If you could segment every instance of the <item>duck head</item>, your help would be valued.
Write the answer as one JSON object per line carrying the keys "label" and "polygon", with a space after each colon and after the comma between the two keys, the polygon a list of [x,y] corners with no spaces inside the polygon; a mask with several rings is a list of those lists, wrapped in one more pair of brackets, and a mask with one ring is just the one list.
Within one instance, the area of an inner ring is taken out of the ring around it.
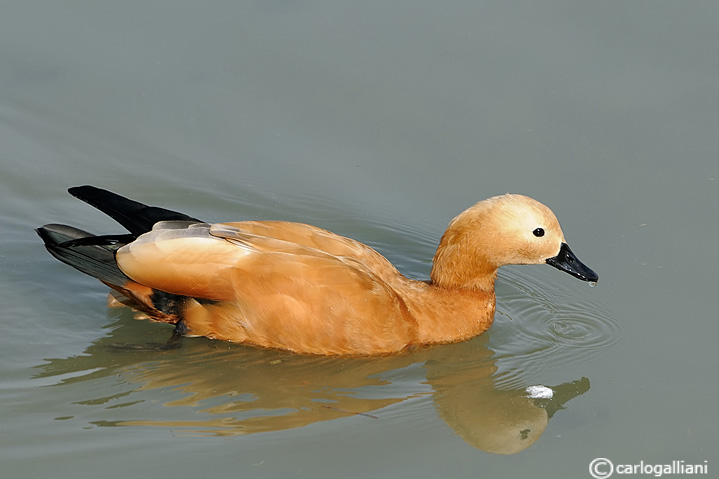
{"label": "duck head", "polygon": [[432,283],[442,287],[478,289],[492,292],[497,269],[502,266],[512,264],[548,264],[584,281],[597,282],[599,276],[577,258],[567,244],[558,221],[552,211],[540,202],[522,195],[506,194],[481,201],[463,212],[451,221],[441,240],[434,258],[431,276]]}

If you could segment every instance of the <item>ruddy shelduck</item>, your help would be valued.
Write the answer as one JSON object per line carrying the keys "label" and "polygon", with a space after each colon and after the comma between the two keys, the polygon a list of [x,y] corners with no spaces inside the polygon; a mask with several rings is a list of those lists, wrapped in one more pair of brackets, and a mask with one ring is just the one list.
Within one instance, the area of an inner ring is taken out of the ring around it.
{"label": "ruddy shelduck", "polygon": [[106,213],[127,229],[129,234],[96,236],[68,225],[49,224],[37,230],[49,252],[59,260],[100,280],[114,290],[113,296],[153,320],[175,325],[175,336],[199,336],[300,353],[331,355],[373,355],[393,353],[418,346],[462,341],[481,334],[491,326],[495,310],[494,284],[498,268],[504,265],[547,263],[584,281],[596,282],[599,276],[577,259],[569,248],[556,217],[549,208],[529,197],[513,194],[497,196],[479,202],[453,219],[439,242],[428,282],[408,279],[377,251],[359,242],[307,224],[277,221],[249,221],[209,224],[180,213],[140,203],[89,185],[68,189],[71,194]]}

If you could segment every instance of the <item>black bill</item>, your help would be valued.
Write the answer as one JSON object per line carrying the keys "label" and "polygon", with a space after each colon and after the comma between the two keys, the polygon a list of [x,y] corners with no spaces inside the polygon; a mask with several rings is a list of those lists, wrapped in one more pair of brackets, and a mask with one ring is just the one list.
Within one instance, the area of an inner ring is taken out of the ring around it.
{"label": "black bill", "polygon": [[562,243],[558,256],[546,259],[546,263],[556,268],[566,272],[575,277],[581,280],[591,282],[597,282],[599,277],[595,272],[581,262],[574,254],[566,243]]}

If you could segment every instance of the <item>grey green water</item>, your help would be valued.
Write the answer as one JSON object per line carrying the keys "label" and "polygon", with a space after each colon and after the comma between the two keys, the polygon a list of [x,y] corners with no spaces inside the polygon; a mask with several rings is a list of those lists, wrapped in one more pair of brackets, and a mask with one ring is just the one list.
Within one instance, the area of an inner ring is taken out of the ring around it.
{"label": "grey green water", "polygon": [[[218,477],[589,477],[589,463],[600,456],[620,465],[708,462],[709,477],[716,476],[718,292],[719,130],[719,3],[658,1],[560,2],[196,2],[159,0],[148,2],[4,2],[0,22],[0,453],[3,478],[188,477],[211,474]],[[105,308],[106,287],[52,260],[31,230],[47,222],[67,222],[93,232],[120,232],[111,221],[64,193],[67,187],[88,183],[208,220],[279,219],[311,223],[368,242],[410,276],[425,279],[439,237],[451,217],[480,199],[509,191],[532,196],[554,208],[575,253],[601,276],[595,289],[544,266],[506,268],[498,280],[498,312],[491,332],[465,343],[383,359],[308,358],[193,338],[174,351],[129,351],[116,345],[165,341],[168,328],[133,319],[131,312]],[[553,387],[553,399],[527,398],[527,386]]]}

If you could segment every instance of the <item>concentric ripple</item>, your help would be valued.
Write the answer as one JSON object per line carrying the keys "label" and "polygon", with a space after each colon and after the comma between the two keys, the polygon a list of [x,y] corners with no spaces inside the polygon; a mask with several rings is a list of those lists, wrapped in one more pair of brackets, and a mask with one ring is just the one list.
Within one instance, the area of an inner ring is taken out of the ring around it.
{"label": "concentric ripple", "polygon": [[489,346],[495,352],[500,371],[500,383],[511,383],[523,376],[535,374],[542,370],[559,368],[566,364],[587,360],[621,340],[621,325],[612,314],[591,298],[596,290],[586,290],[586,294],[581,294],[577,288],[544,282],[540,283],[534,278],[514,269],[502,272],[497,282],[497,312]]}

